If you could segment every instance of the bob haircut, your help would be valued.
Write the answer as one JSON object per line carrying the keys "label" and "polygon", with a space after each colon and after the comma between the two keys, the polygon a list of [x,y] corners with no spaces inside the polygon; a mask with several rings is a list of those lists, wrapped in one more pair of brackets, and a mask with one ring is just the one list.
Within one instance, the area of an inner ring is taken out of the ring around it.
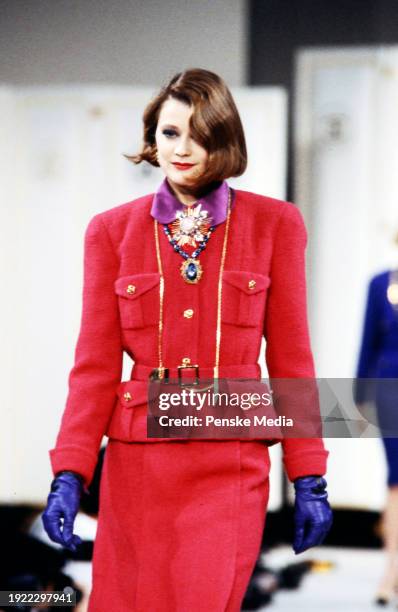
{"label": "bob haircut", "polygon": [[247,166],[247,152],[244,132],[239,114],[231,94],[223,79],[213,72],[198,68],[192,68],[176,74],[172,78],[148,104],[143,114],[143,144],[142,149],[138,154],[125,157],[136,164],[147,160],[151,165],[159,167],[156,157],[157,150],[155,136],[159,116],[162,105],[169,97],[174,98],[194,108],[193,112],[190,118],[191,137],[208,152],[208,164],[204,173],[199,177],[195,177],[195,183],[199,183],[203,186],[216,181],[220,181],[232,176],[236,177],[243,174]]}

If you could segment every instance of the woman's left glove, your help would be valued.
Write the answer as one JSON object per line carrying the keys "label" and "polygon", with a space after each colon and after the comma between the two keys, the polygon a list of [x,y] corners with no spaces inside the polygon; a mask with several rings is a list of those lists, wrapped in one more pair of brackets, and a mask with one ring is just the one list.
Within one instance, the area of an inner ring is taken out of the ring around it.
{"label": "woman's left glove", "polygon": [[296,555],[312,547],[321,544],[329,531],[333,521],[333,515],[327,497],[328,497],[326,489],[327,483],[323,477],[317,476],[307,476],[298,478],[294,481],[295,495],[295,502],[294,517],[295,531],[293,543],[293,549]]}

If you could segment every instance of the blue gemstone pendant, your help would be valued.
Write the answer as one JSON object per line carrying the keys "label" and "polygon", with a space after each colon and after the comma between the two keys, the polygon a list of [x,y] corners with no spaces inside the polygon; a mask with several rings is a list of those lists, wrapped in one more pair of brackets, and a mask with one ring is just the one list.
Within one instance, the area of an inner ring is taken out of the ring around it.
{"label": "blue gemstone pendant", "polygon": [[181,274],[185,281],[191,284],[196,284],[200,279],[203,273],[200,261],[192,258],[187,258],[182,264],[180,268]]}

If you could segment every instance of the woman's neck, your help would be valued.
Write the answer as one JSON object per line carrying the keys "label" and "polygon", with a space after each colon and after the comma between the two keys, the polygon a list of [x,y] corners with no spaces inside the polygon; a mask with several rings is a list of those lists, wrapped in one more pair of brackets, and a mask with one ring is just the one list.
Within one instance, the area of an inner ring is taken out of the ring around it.
{"label": "woman's neck", "polygon": [[185,205],[190,207],[194,205],[198,200],[201,197],[210,189],[212,188],[212,185],[208,185],[204,187],[199,187],[194,190],[178,186],[171,182],[167,179],[168,183],[176,198]]}
{"label": "woman's neck", "polygon": [[169,184],[176,198],[186,206],[193,206],[196,202],[198,198],[196,194],[191,191],[182,189],[174,184],[171,185],[169,181]]}

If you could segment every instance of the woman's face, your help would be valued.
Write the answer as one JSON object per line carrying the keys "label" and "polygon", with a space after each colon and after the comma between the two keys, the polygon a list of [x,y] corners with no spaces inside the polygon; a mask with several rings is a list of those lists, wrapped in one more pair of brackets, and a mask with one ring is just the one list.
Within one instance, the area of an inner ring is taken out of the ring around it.
{"label": "woman's face", "polygon": [[[169,98],[163,104],[160,111],[155,137],[158,153],[158,161],[166,176],[171,187],[175,190],[177,194],[193,192],[194,188],[191,180],[197,178],[200,185],[200,177],[207,167],[208,153],[203,147],[193,140],[190,134],[189,120],[193,112],[193,108],[182,102],[173,98]],[[176,164],[187,164],[182,166]]]}

